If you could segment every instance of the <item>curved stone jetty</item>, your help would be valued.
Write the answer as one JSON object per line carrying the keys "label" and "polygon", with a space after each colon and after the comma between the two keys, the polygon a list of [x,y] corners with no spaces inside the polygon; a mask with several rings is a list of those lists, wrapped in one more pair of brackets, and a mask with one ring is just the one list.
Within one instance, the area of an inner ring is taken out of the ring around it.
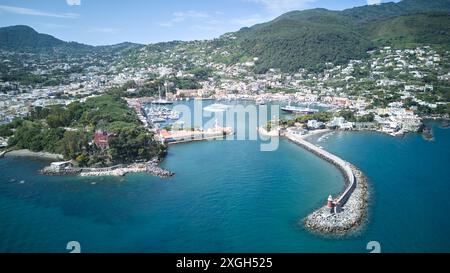
{"label": "curved stone jetty", "polygon": [[354,166],[335,155],[326,151],[307,141],[301,136],[289,133],[285,133],[285,137],[309,151],[319,156],[336,166],[343,173],[346,183],[346,187],[342,194],[336,199],[330,199],[327,205],[318,209],[309,215],[304,220],[304,224],[307,229],[317,233],[335,235],[342,235],[358,228],[363,223],[367,208],[368,192],[367,180],[361,171]]}

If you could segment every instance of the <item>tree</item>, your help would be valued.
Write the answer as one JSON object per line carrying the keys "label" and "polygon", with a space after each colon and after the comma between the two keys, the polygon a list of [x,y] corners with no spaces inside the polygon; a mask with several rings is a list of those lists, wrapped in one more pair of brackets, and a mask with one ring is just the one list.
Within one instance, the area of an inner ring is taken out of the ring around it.
{"label": "tree", "polygon": [[66,131],[64,134],[63,138],[59,141],[59,149],[64,156],[68,158],[74,159],[78,156],[85,150],[88,145],[88,140],[87,136],[84,132],[74,131]]}

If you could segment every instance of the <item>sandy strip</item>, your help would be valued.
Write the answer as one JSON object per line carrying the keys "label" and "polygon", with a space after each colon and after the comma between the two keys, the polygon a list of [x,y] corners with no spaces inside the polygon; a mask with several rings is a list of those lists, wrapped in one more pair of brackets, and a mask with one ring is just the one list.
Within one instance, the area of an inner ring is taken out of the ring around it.
{"label": "sandy strip", "polygon": [[63,160],[63,155],[58,154],[54,154],[46,152],[34,152],[27,149],[23,149],[19,150],[16,150],[10,151],[5,154],[6,157],[12,156],[17,157],[36,157],[54,160]]}

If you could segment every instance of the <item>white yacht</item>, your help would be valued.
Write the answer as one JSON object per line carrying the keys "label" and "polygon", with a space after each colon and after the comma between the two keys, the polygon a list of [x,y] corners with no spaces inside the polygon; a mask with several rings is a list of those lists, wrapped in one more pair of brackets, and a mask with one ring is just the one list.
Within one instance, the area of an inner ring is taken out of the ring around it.
{"label": "white yacht", "polygon": [[230,106],[222,104],[211,104],[211,105],[204,107],[204,111],[211,112],[224,112],[228,110]]}

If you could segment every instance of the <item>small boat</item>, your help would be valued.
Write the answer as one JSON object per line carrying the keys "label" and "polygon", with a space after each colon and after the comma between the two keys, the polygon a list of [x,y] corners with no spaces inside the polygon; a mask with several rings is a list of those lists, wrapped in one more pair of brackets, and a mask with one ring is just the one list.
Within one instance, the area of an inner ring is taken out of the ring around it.
{"label": "small boat", "polygon": [[265,105],[266,104],[266,100],[259,98],[255,101],[256,105]]}
{"label": "small boat", "polygon": [[152,121],[150,122],[155,123],[161,123],[166,122],[166,120],[162,118],[155,118],[150,120]]}
{"label": "small boat", "polygon": [[159,99],[151,102],[154,104],[159,105],[169,105],[174,104],[172,103],[174,102],[163,99]]}

